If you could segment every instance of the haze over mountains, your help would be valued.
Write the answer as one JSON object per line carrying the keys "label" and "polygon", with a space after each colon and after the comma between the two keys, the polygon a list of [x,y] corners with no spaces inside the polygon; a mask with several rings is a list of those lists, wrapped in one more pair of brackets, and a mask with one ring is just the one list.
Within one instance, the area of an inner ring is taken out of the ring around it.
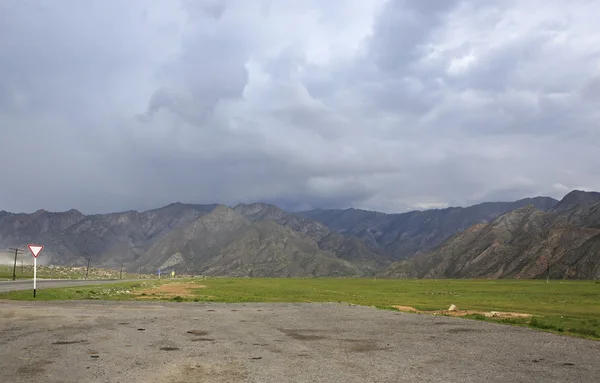
{"label": "haze over mountains", "polygon": [[142,212],[130,211],[110,214],[84,215],[76,210],[56,213],[40,210],[32,214],[18,214],[0,211],[0,248],[25,247],[29,243],[43,243],[45,261],[55,264],[84,264],[88,257],[94,266],[117,267],[123,264],[128,271],[154,273],[159,269],[184,273],[246,277],[361,276],[428,278],[544,278],[548,258],[551,278],[599,278],[600,271],[600,193],[573,191],[559,201],[546,197],[529,198],[513,202],[490,202],[473,206],[389,214],[354,209],[338,210],[321,209],[298,213],[289,213],[273,205],[259,203],[234,206],[174,203],[158,209]]}

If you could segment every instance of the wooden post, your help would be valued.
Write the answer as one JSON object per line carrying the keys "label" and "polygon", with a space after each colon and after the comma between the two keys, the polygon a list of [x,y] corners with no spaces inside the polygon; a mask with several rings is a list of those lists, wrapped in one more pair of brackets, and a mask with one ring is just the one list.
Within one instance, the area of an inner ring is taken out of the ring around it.
{"label": "wooden post", "polygon": [[16,248],[10,248],[10,250],[14,250],[15,254],[13,270],[13,281],[17,280],[16,279],[16,269],[17,257],[20,251],[21,253],[23,250]]}

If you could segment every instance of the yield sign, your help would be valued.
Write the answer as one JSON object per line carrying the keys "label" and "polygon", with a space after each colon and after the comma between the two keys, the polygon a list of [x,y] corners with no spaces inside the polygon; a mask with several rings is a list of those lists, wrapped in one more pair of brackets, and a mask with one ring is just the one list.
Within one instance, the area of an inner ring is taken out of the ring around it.
{"label": "yield sign", "polygon": [[41,251],[42,251],[43,247],[42,245],[38,245],[30,244],[28,247],[35,259],[37,257]]}

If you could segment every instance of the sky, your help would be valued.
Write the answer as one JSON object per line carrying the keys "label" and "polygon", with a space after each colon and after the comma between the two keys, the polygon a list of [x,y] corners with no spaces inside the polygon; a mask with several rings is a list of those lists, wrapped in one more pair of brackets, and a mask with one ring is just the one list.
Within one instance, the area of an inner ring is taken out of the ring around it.
{"label": "sky", "polygon": [[538,195],[560,198],[571,190],[600,190],[600,57],[599,1],[592,0],[491,0],[486,2],[415,0],[127,0],[0,0],[0,210],[19,212],[79,210],[85,214],[157,208],[173,202],[238,204],[259,201],[273,203],[290,210],[351,207],[388,212],[470,205],[484,201],[508,201]]}

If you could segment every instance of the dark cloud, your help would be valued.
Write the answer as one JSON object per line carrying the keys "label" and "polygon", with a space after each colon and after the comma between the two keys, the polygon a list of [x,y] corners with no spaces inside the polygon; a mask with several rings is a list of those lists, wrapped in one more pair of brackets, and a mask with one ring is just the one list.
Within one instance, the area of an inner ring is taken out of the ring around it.
{"label": "dark cloud", "polygon": [[443,22],[444,16],[459,2],[455,0],[442,1],[428,0],[389,0],[374,27],[374,32],[370,42],[370,55],[382,70],[392,72],[404,72],[414,61],[419,59],[422,50],[427,43],[430,36]]}
{"label": "dark cloud", "polygon": [[0,209],[20,211],[81,209],[84,213],[151,208],[175,201],[207,203],[272,202],[293,210],[318,207],[354,207],[389,211],[471,204],[486,200],[509,200],[540,194],[560,197],[575,187],[599,189],[600,148],[599,34],[595,18],[600,8],[595,2],[521,1],[479,3],[411,0],[277,2],[270,0],[187,0],[160,2],[103,0],[65,1],[49,6],[40,1],[4,0],[0,6],[0,136],[5,144],[0,155]]}

